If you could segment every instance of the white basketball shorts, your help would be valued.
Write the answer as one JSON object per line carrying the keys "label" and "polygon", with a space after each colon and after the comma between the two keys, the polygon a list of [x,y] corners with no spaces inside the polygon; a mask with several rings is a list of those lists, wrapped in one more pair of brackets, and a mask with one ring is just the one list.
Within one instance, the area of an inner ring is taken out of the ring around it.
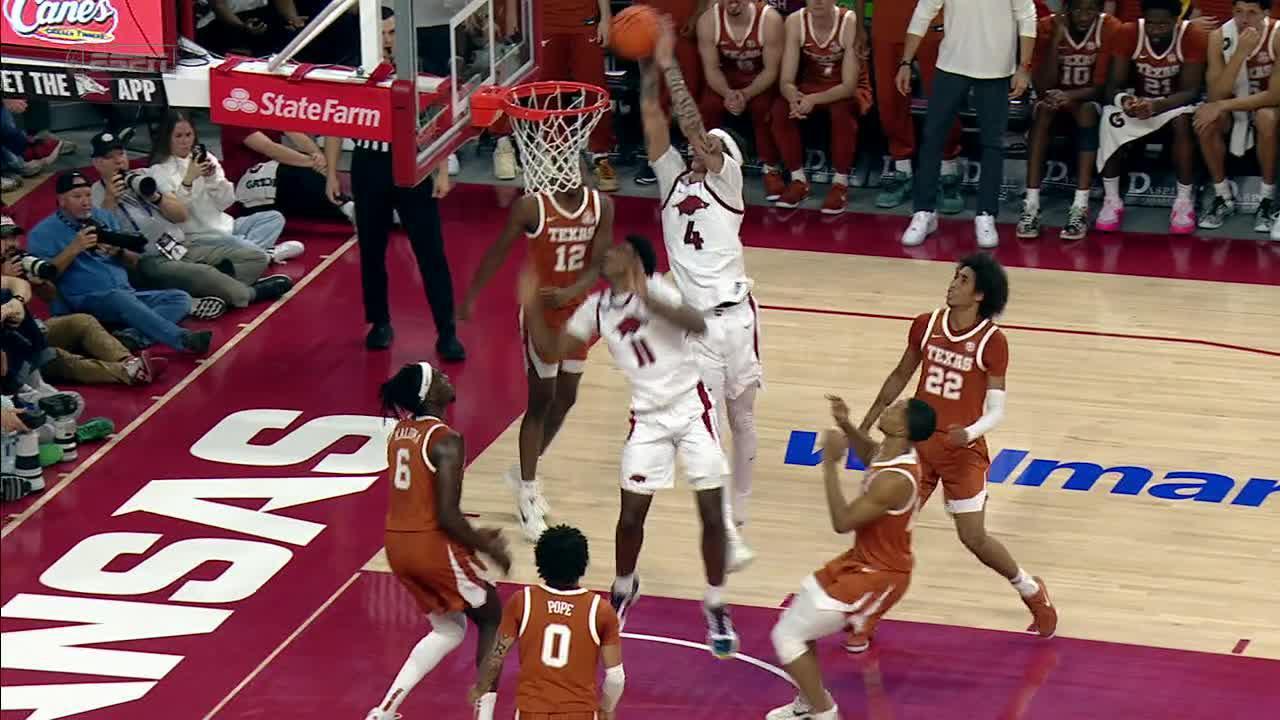
{"label": "white basketball shorts", "polygon": [[749,388],[763,385],[763,370],[759,355],[760,335],[757,306],[753,297],[749,294],[746,299],[731,307],[709,311],[706,315],[707,332],[692,339],[701,377],[716,399],[736,399]]}
{"label": "white basketball shorts", "polygon": [[715,406],[704,384],[700,383],[670,406],[650,412],[632,413],[628,437],[623,447],[621,463],[621,488],[629,492],[646,495],[674,487],[675,464],[677,456],[684,467],[687,480],[695,491],[721,488],[730,468],[719,443]]}

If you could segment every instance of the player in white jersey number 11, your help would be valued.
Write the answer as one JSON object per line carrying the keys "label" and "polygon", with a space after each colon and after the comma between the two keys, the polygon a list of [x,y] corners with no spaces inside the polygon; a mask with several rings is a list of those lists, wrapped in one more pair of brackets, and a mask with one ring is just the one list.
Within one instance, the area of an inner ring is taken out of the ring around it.
{"label": "player in white jersey number 11", "polygon": [[708,329],[702,314],[685,302],[678,291],[654,274],[657,257],[648,239],[632,235],[605,253],[603,273],[610,287],[590,295],[559,332],[552,331],[542,316],[536,278],[527,270],[521,277],[519,296],[535,347],[553,362],[598,337],[605,341],[616,365],[627,376],[632,394],[628,431],[621,456],[621,504],[616,533],[616,575],[610,599],[623,623],[640,590],[636,569],[643,538],[645,521],[655,491],[673,487],[676,455],[680,456],[689,484],[693,487],[702,528],[701,547],[708,586],[704,600],[709,646],[717,658],[734,655],[739,643],[723,600],[728,536],[734,529],[725,520],[722,488],[728,467],[717,436],[714,404],[699,375],[689,335],[700,335]]}
{"label": "player in white jersey number 11", "polygon": [[[751,295],[752,281],[747,275],[740,233],[744,209],[741,149],[732,135],[723,129],[706,130],[674,57],[674,30],[664,22],[652,61],[641,64],[641,110],[649,162],[659,182],[664,240],[674,280],[685,301],[704,316],[708,332],[691,339],[701,378],[727,416],[732,435],[732,486],[725,492],[727,521],[734,528],[745,524],[754,462],[758,443],[754,420],[755,395],[762,382],[756,303]],[[669,90],[673,114],[690,144],[693,156],[689,165],[669,143],[669,120],[659,101],[659,76]],[[747,566],[754,556],[734,532],[731,536],[730,564],[735,570]]]}

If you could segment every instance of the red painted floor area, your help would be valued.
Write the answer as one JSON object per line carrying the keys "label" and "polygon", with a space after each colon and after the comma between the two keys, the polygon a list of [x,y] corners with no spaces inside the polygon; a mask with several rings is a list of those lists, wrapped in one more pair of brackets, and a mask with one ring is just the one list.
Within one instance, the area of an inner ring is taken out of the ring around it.
{"label": "red painted floor area", "polygon": [[[397,344],[387,353],[366,353],[356,254],[347,252],[0,542],[3,664],[2,720],[204,718],[346,582],[355,583],[225,708],[217,717],[355,718],[377,700],[408,648],[426,628],[388,578],[355,574],[380,545],[384,500],[378,484],[383,457],[375,396],[377,385],[403,362],[434,358],[434,330],[406,243],[396,242],[390,264]],[[851,674],[849,661],[828,648],[823,657],[845,669],[834,682],[843,704],[877,718],[1201,718],[1274,716],[1280,663],[1063,640],[1048,644],[1013,635],[892,622],[884,631],[879,673]],[[998,253],[1010,265],[1280,285],[1275,245],[1127,236],[1109,244],[1091,240],[1070,249],[1048,240],[1032,248],[1010,243]],[[697,713],[712,718],[743,718],[788,699],[786,684],[768,672],[735,663],[714,663],[700,652],[659,645],[629,658],[628,719]],[[470,458],[481,452],[523,410],[524,384],[514,327],[514,261],[482,297],[475,321],[460,330],[472,359],[450,371],[460,394],[450,420],[467,436]],[[754,245],[907,258],[894,238],[900,219],[849,216],[830,223],[804,212],[781,216],[763,210],[749,214],[745,240]],[[458,293],[506,216],[493,187],[460,187],[445,205],[446,234]],[[419,717],[464,717],[441,693],[461,694],[470,678],[468,654],[458,653],[406,706]],[[698,614],[683,603],[652,601],[628,630],[696,640],[702,635]],[[153,389],[91,393],[90,413],[130,417],[149,404]],[[658,231],[652,201],[619,197],[617,233]],[[773,610],[742,609],[747,652],[767,660]],[[942,260],[970,251],[966,223],[949,224],[922,253]],[[672,683],[670,663],[687,663],[715,682]],[[247,312],[218,321],[224,339],[253,315]],[[337,242],[303,236],[312,246],[308,264]]]}

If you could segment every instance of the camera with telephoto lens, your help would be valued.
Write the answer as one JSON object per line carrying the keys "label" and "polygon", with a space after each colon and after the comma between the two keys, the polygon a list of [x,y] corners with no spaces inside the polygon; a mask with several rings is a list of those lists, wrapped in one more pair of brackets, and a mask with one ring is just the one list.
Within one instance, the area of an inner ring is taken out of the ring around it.
{"label": "camera with telephoto lens", "polygon": [[100,244],[113,246],[137,253],[143,253],[148,242],[142,234],[114,231],[109,229],[94,219],[90,218],[82,221],[81,228],[91,227],[96,230],[97,239]]}
{"label": "camera with telephoto lens", "polygon": [[47,281],[54,280],[58,275],[58,268],[50,262],[29,254],[23,253],[16,256],[23,274],[28,277]]}
{"label": "camera with telephoto lens", "polygon": [[158,190],[158,185],[156,180],[148,175],[140,171],[119,170],[119,174],[124,178],[126,188],[140,198],[148,200],[155,196]]}

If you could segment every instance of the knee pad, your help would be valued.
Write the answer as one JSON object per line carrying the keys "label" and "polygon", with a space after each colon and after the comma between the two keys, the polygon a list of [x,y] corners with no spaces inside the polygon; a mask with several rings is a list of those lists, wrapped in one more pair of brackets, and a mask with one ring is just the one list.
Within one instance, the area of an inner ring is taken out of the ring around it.
{"label": "knee pad", "polygon": [[459,612],[453,613],[433,613],[428,616],[432,626],[431,634],[437,637],[447,645],[449,652],[462,644],[466,634],[466,616]]}
{"label": "knee pad", "polygon": [[1099,127],[1096,125],[1092,127],[1083,127],[1077,126],[1076,138],[1077,148],[1080,152],[1096,152],[1099,148]]}
{"label": "knee pad", "polygon": [[793,627],[794,611],[789,608],[782,615],[771,631],[771,640],[777,657],[780,663],[785,666],[790,664],[805,654],[808,650],[808,643],[798,631]]}

